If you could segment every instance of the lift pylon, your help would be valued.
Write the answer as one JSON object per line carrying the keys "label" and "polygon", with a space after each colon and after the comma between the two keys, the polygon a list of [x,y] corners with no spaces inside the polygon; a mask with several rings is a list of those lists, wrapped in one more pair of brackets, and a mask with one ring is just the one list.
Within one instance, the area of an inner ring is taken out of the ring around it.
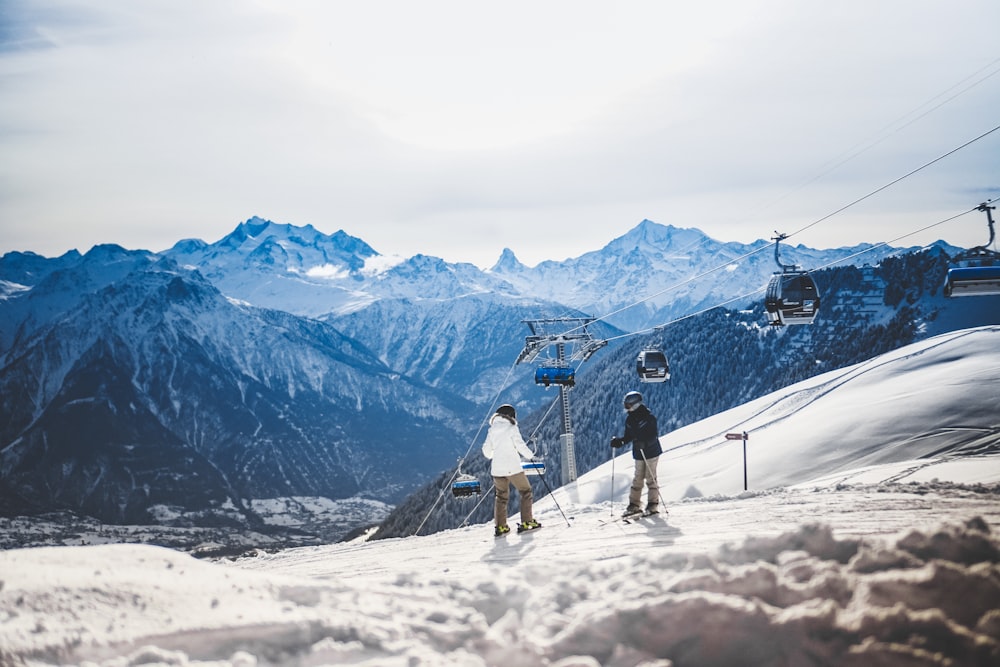
{"label": "lift pylon", "polygon": [[[536,382],[542,382],[548,387],[550,382],[559,386],[563,423],[563,432],[560,438],[562,445],[562,485],[577,480],[577,470],[568,391],[573,386],[575,373],[570,363],[587,361],[593,354],[606,345],[607,341],[596,338],[587,328],[595,318],[567,318],[523,320],[532,332],[525,340],[525,346],[515,363],[534,362],[551,346],[555,346],[556,357],[547,368],[556,372],[536,374]],[[566,381],[557,381],[552,378],[566,378]]]}

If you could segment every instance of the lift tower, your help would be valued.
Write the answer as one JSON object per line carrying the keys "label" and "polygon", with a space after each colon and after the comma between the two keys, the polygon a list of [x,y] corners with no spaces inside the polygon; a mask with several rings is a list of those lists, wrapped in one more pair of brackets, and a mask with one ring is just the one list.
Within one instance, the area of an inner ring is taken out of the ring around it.
{"label": "lift tower", "polygon": [[[608,341],[595,338],[587,328],[595,319],[591,317],[566,317],[562,318],[523,320],[532,332],[525,340],[525,346],[518,358],[516,363],[536,361],[550,346],[554,346],[556,354],[554,362],[556,368],[567,368],[574,362],[584,362],[597,351],[606,345]],[[576,459],[569,400],[569,390],[573,385],[574,373],[569,373],[570,382],[558,382],[559,386],[563,423],[563,432],[560,437],[562,448],[562,485],[577,480]]]}

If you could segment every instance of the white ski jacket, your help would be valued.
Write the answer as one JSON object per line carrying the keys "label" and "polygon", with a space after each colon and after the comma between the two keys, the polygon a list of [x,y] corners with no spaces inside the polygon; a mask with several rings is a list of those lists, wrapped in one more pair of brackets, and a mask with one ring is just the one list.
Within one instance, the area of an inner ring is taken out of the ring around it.
{"label": "white ski jacket", "polygon": [[488,459],[492,459],[491,474],[496,477],[507,477],[523,472],[521,457],[533,458],[534,454],[527,446],[522,437],[517,426],[502,415],[496,414],[490,418],[490,427],[482,447],[483,455]]}

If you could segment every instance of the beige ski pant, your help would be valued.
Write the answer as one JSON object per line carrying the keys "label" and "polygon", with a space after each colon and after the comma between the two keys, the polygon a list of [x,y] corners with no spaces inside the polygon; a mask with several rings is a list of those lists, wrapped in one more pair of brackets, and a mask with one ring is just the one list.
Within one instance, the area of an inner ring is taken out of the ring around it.
{"label": "beige ski pant", "polygon": [[532,508],[532,489],[525,473],[521,472],[508,477],[493,477],[496,492],[495,505],[495,526],[507,526],[507,506],[510,494],[510,485],[513,485],[519,494],[521,523],[525,523],[533,519]]}
{"label": "beige ski pant", "polygon": [[642,458],[634,460],[635,466],[634,476],[629,497],[629,507],[642,508],[641,501],[641,495],[644,483],[648,489],[646,509],[658,507],[660,499],[657,477],[658,456],[648,459]]}

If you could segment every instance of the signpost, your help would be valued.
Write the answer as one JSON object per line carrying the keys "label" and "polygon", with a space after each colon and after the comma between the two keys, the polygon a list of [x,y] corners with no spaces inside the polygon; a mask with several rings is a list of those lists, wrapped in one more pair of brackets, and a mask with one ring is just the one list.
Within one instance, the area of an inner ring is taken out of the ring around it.
{"label": "signpost", "polygon": [[727,433],[725,437],[728,440],[742,440],[743,444],[743,457],[744,479],[744,490],[748,490],[747,465],[747,451],[746,446],[748,435],[746,431],[741,432],[743,433]]}

